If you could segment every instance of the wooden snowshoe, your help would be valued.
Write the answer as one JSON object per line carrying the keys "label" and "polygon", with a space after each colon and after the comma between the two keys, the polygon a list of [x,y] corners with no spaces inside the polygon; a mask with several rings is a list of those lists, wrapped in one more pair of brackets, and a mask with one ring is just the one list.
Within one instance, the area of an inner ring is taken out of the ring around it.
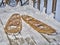
{"label": "wooden snowshoe", "polygon": [[16,33],[22,30],[22,23],[20,15],[16,13],[17,14],[13,14],[8,20],[6,24],[4,29],[6,33]]}
{"label": "wooden snowshoe", "polygon": [[23,15],[21,16],[23,20],[27,23],[34,29],[40,33],[49,34],[55,33],[57,31],[54,29],[50,26],[49,26],[46,24],[30,16],[26,15]]}

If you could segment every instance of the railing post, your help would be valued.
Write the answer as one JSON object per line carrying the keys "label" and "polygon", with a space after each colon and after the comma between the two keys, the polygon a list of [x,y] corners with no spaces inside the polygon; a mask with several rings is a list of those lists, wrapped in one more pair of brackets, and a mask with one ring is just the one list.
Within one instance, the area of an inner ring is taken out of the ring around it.
{"label": "railing post", "polygon": [[60,0],[57,0],[56,10],[55,19],[60,22]]}
{"label": "railing post", "polygon": [[41,2],[40,5],[40,10],[42,13],[44,6],[44,0],[39,1]]}
{"label": "railing post", "polygon": [[9,0],[6,0],[6,4],[10,3],[9,2]]}
{"label": "railing post", "polygon": [[34,6],[37,10],[38,2],[37,1],[39,0],[35,0],[35,6]]}
{"label": "railing post", "polygon": [[35,7],[35,0],[31,0],[33,1],[33,7]]}
{"label": "railing post", "polygon": [[45,12],[47,13],[47,1],[49,0],[44,0],[44,7],[46,8]]}
{"label": "railing post", "polygon": [[53,0],[52,11],[55,15],[56,8],[56,4],[57,0]]}
{"label": "railing post", "polygon": [[52,0],[48,0],[47,7],[47,14],[51,14],[52,12],[52,3],[53,1]]}
{"label": "railing post", "polygon": [[0,5],[0,7],[5,7],[6,5],[6,0],[1,0]]}
{"label": "railing post", "polygon": [[40,11],[40,0],[38,0],[38,5],[37,3],[38,6],[37,7]]}
{"label": "railing post", "polygon": [[33,1],[31,0],[29,0],[29,4],[32,8],[33,6]]}

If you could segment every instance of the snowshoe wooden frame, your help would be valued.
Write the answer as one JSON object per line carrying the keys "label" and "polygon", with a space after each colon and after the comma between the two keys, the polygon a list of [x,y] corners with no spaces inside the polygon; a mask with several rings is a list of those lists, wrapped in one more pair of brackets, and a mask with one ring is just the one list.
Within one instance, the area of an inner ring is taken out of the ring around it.
{"label": "snowshoe wooden frame", "polygon": [[46,24],[30,16],[26,15],[23,15],[21,16],[23,20],[27,23],[34,29],[40,33],[49,34],[56,33],[56,30],[54,29],[50,26],[49,26]]}
{"label": "snowshoe wooden frame", "polygon": [[[16,33],[21,31],[22,29],[22,23],[21,16],[17,13],[16,13],[12,15],[8,20],[6,24],[4,29],[6,33]],[[11,27],[13,28],[11,29],[8,28],[12,26],[15,26],[15,28]]]}

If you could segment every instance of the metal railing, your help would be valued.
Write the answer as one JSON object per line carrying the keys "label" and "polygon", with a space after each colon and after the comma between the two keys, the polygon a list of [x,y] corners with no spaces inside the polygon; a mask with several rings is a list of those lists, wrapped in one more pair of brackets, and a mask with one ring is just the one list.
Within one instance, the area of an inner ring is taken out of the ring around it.
{"label": "metal railing", "polygon": [[3,4],[3,6],[6,4],[10,5],[10,3],[12,3],[11,7],[13,5],[14,8],[14,4],[13,4],[14,2],[16,6],[16,2],[17,3],[20,1],[21,5],[22,6],[28,3],[29,0],[26,0],[23,4],[22,2],[24,1],[21,0],[6,0],[4,3],[4,0],[1,0],[0,3],[0,8]]}
{"label": "metal railing", "polygon": [[[52,11],[54,14],[56,10],[56,6],[57,0],[52,0]],[[40,6],[41,0],[38,0],[36,1],[38,2],[34,2],[37,0],[35,0],[31,0],[33,1],[33,7],[35,7],[35,3],[36,3],[37,3],[37,8],[40,10]],[[48,6],[47,5],[49,0],[44,0],[44,7],[46,8],[45,12],[47,13],[47,8]]]}
{"label": "metal railing", "polygon": [[[32,0],[33,2],[33,7],[36,7],[35,3],[36,4],[37,3],[37,9],[41,10],[40,9],[40,6],[41,0],[37,0],[37,1],[36,3],[36,0]],[[55,13],[56,9],[56,4],[57,0],[52,0],[52,12]],[[47,14],[47,9],[48,5],[47,7],[48,1],[49,0],[44,0],[44,7],[46,8],[46,12]],[[21,5],[22,6],[26,4],[27,4],[27,1],[29,5],[29,0],[26,0],[23,4],[22,1],[24,0],[17,0],[20,1]],[[4,0],[3,0],[0,2],[0,6],[3,5],[4,7],[5,3]],[[8,2],[11,3],[11,0]],[[5,0],[7,1],[9,0]]]}
{"label": "metal railing", "polygon": [[1,0],[0,4],[0,8],[3,4],[4,7],[6,5],[4,1],[5,0]]}
{"label": "metal railing", "polygon": [[[15,0],[21,3],[21,6],[24,6],[26,3],[28,6],[29,4],[33,4],[31,6],[35,8],[35,7],[40,10],[40,11],[43,10],[42,8],[45,7],[46,8],[45,13],[50,14],[53,13],[53,14],[56,14],[57,11],[56,10],[57,10],[57,4],[60,3],[58,1],[60,1],[60,0],[27,0],[24,3],[22,3],[24,0]],[[4,0],[3,0],[0,2],[0,7],[2,5],[4,6],[5,4],[8,4],[4,2]],[[57,18],[60,16],[57,14],[58,15]],[[8,2],[9,0],[6,0]],[[32,3],[30,1],[32,1]],[[36,6],[36,5],[38,5]],[[43,6],[41,7],[41,6]],[[43,1],[43,2],[42,1]],[[10,3],[11,3],[11,2]],[[42,4],[41,3],[42,3]],[[58,7],[59,7],[59,6]],[[59,11],[59,10],[58,10]],[[60,13],[59,13],[60,14]]]}

